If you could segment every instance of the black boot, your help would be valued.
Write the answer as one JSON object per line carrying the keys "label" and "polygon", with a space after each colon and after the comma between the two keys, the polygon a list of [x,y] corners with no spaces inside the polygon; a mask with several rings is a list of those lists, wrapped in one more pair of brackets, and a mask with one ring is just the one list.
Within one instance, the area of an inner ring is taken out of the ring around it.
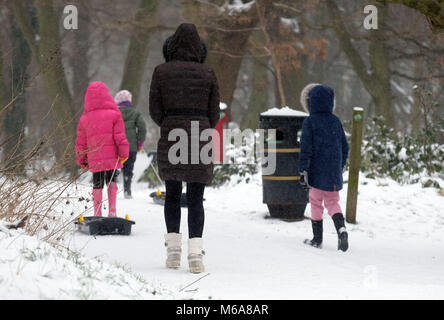
{"label": "black boot", "polygon": [[338,234],[338,250],[347,251],[349,245],[348,244],[348,234],[345,227],[344,217],[342,213],[337,213],[332,216],[332,217],[336,229]]}
{"label": "black boot", "polygon": [[314,235],[312,240],[308,239],[304,240],[304,243],[312,246],[317,248],[321,248],[322,247],[323,233],[323,220],[318,221],[314,220],[311,220],[312,222],[313,235]]}
{"label": "black boot", "polygon": [[125,174],[123,178],[124,184],[124,198],[127,199],[132,199],[131,190],[131,177],[126,175]]}

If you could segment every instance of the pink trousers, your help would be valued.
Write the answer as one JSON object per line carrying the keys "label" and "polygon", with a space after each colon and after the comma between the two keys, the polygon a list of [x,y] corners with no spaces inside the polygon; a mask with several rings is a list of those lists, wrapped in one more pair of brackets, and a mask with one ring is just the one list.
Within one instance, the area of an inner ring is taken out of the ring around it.
{"label": "pink trousers", "polygon": [[[108,195],[109,213],[108,217],[115,217],[117,216],[116,211],[116,204],[118,187],[116,182],[112,181],[108,186]],[[94,212],[94,216],[102,216],[102,205],[103,189],[93,189],[93,194]]]}
{"label": "pink trousers", "polygon": [[324,201],[324,207],[328,210],[328,214],[331,216],[337,213],[342,213],[342,210],[339,204],[339,191],[333,191],[331,192],[318,189],[312,187],[309,192],[309,199],[311,207],[311,215],[312,219],[317,221],[322,220],[324,208],[322,204]]}

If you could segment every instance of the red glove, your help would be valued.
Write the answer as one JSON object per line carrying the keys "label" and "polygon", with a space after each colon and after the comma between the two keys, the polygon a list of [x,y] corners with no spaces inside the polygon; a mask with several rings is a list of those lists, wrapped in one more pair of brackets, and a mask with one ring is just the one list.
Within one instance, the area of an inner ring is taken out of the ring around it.
{"label": "red glove", "polygon": [[84,171],[85,169],[85,171],[89,169],[88,166],[88,164],[86,163],[82,163],[84,164],[80,164],[80,166]]}
{"label": "red glove", "polygon": [[124,164],[128,159],[128,157],[119,157],[119,159],[120,163]]}

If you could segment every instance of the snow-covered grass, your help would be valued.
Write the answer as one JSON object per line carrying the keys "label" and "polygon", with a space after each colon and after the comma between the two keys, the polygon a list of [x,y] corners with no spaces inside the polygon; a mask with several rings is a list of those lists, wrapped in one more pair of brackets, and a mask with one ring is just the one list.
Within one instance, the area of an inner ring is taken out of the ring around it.
{"label": "snow-covered grass", "polygon": [[[76,231],[73,225],[65,235],[64,243],[70,250],[58,249],[15,231],[0,232],[0,298],[67,299],[154,299],[158,298],[229,299],[444,299],[444,219],[443,215],[444,195],[434,188],[423,188],[421,183],[402,185],[389,179],[376,180],[360,177],[357,224],[347,224],[351,248],[345,253],[336,250],[337,238],[331,218],[325,213],[323,249],[314,249],[303,244],[303,240],[312,236],[310,220],[290,223],[268,217],[267,207],[262,202],[261,180],[258,174],[250,183],[230,184],[217,189],[206,188],[204,205],[206,212],[204,237],[206,273],[197,275],[189,273],[186,258],[187,210],[183,208],[182,231],[184,235],[182,265],[177,271],[164,268],[165,259],[163,207],[153,203],[146,183],[135,183],[133,190],[134,199],[127,200],[119,193],[117,206],[119,216],[127,214],[136,221],[130,236],[102,236],[92,237]],[[70,199],[88,197],[91,191],[88,177],[78,184],[76,193],[71,193]],[[145,154],[138,154],[135,179],[144,171],[148,160]],[[347,183],[340,193],[342,207],[345,211]],[[80,211],[89,206],[82,200],[75,209]],[[67,208],[58,208],[59,212],[69,215]],[[305,216],[310,217],[310,206],[306,207]]]}
{"label": "snow-covered grass", "polygon": [[150,299],[163,299],[192,298],[191,294],[174,292],[157,283],[148,282],[138,275],[132,272],[128,265],[105,262],[101,257],[89,258],[77,251],[72,251],[65,248],[57,248],[36,238],[27,235],[21,230],[9,230],[0,225],[0,299]]}

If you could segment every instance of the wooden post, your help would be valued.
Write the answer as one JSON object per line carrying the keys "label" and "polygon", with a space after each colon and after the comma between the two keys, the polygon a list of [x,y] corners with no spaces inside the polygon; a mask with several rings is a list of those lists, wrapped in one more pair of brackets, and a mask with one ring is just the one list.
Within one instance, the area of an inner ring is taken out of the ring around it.
{"label": "wooden post", "polygon": [[362,133],[363,129],[363,109],[357,107],[353,109],[353,120],[351,142],[349,162],[349,171],[348,186],[346,208],[346,221],[349,223],[356,223],[357,198],[358,194],[359,173],[361,158]]}

